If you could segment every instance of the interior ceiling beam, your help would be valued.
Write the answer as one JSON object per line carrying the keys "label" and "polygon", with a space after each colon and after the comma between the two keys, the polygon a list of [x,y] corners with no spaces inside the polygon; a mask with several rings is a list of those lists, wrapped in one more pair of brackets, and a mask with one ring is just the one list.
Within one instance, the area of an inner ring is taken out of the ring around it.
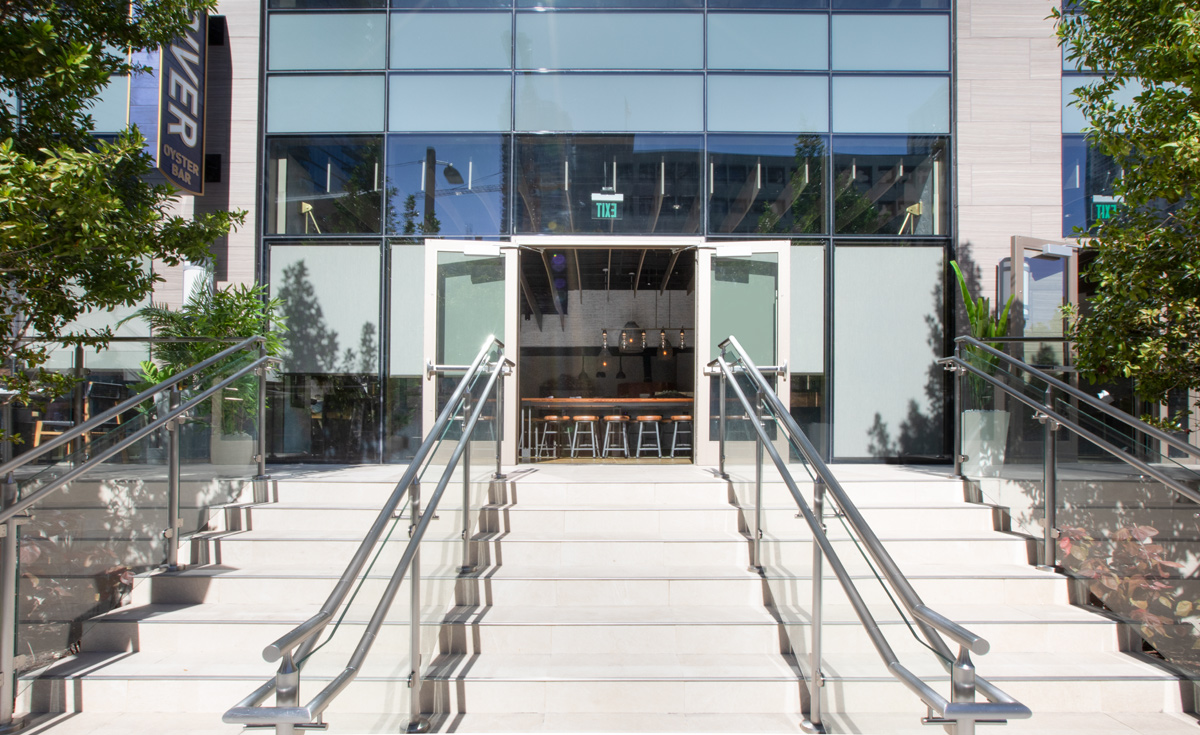
{"label": "interior ceiling beam", "polygon": [[636,298],[640,283],[640,279],[647,251],[646,249],[642,249],[640,255],[639,262],[635,278],[633,284],[633,296]]}
{"label": "interior ceiling beam", "polygon": [[579,293],[581,304],[583,300],[584,283],[582,277],[579,254],[578,249],[572,249],[572,255],[574,260]]}
{"label": "interior ceiling beam", "polygon": [[522,269],[519,273],[519,281],[522,292],[535,318],[539,331],[542,331],[542,315],[533,295],[532,290]]}
{"label": "interior ceiling beam", "polygon": [[605,273],[605,287],[606,301],[609,301],[612,270],[612,250],[608,249],[608,266]]}
{"label": "interior ceiling beam", "polygon": [[661,294],[665,293],[670,279],[679,256],[682,250],[674,250],[663,277],[659,293]]}
{"label": "interior ceiling beam", "polygon": [[541,257],[546,273],[553,303],[557,313],[560,318],[560,328],[565,332],[565,315],[557,288],[546,250],[541,250]]}

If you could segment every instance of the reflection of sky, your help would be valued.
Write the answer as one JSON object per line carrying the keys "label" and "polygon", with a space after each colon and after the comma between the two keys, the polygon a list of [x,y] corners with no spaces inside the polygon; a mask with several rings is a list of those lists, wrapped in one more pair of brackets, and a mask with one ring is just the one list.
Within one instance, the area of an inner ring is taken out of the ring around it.
{"label": "reflection of sky", "polygon": [[[501,232],[503,201],[501,188],[504,184],[505,137],[492,135],[476,136],[390,136],[388,146],[387,181],[397,229],[402,232],[405,200],[409,195],[416,195],[417,225],[424,221],[425,193],[422,189],[422,172],[428,149],[432,148],[437,161],[435,215],[441,224],[440,235],[495,235]],[[445,177],[446,164],[452,165],[462,177],[463,184],[451,184]]]}

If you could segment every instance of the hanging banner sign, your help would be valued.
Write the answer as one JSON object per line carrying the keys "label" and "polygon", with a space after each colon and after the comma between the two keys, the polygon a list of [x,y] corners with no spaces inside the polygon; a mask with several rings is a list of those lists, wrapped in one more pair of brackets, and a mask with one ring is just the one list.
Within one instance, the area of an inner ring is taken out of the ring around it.
{"label": "hanging banner sign", "polygon": [[204,132],[207,53],[207,14],[197,13],[186,32],[161,49],[161,65],[158,71],[160,88],[157,163],[160,170],[168,180],[182,190],[197,195],[203,195]]}

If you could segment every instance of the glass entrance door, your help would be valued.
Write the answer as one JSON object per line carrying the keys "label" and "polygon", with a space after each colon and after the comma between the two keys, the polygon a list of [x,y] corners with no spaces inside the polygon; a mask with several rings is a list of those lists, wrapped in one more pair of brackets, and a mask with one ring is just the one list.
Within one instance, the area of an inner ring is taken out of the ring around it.
{"label": "glass entrance door", "polygon": [[714,428],[719,411],[714,394],[719,382],[703,374],[706,365],[720,353],[718,345],[730,336],[735,336],[759,367],[779,366],[784,368],[775,379],[775,390],[787,406],[790,395],[789,378],[785,365],[790,349],[790,243],[784,240],[748,243],[709,244],[701,247],[698,254],[697,301],[697,346],[705,352],[697,356],[696,401],[697,413],[706,412],[707,416],[697,416],[697,461],[702,464],[717,465],[719,449],[717,433]]}
{"label": "glass entrance door", "polygon": [[[515,302],[517,277],[515,251],[499,244],[441,240],[427,240],[425,246],[426,290],[424,321],[424,362],[442,365],[470,365],[487,338],[493,335],[509,346],[510,356],[515,348],[515,310],[509,306]],[[423,386],[423,427],[431,427],[462,374],[453,373],[443,376],[427,376]],[[509,401],[503,419],[506,435],[513,436],[517,414]],[[505,463],[515,463],[515,451],[507,441]],[[510,396],[515,383],[515,374],[505,378],[505,390]]]}

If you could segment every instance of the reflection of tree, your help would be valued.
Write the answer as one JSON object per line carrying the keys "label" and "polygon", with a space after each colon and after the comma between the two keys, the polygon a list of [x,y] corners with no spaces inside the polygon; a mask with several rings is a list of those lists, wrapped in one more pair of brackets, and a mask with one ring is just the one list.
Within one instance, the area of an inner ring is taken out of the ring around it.
{"label": "reflection of tree", "polygon": [[[945,139],[931,138],[909,138],[909,148],[906,154],[863,154],[861,163],[843,164],[835,177],[834,190],[835,225],[838,232],[846,234],[898,234],[905,226],[909,205],[919,205],[910,235],[921,227],[921,234],[934,234],[938,224],[933,221],[933,199],[938,196],[940,182],[934,180],[935,162],[945,160]],[[848,153],[841,155],[857,162],[858,158]]]}
{"label": "reflection of tree", "polygon": [[924,316],[928,332],[926,342],[932,353],[924,390],[928,410],[923,412],[916,400],[909,400],[905,417],[900,424],[898,434],[894,440],[880,413],[875,413],[873,425],[868,429],[868,452],[874,457],[935,457],[944,455],[944,424],[946,405],[947,372],[935,361],[942,356],[945,349],[945,335],[942,315],[945,296],[943,266],[939,263],[939,273],[932,292],[932,310]]}
{"label": "reflection of tree", "polygon": [[343,356],[340,372],[347,373],[375,374],[378,370],[378,350],[376,342],[376,327],[374,323],[368,321],[363,324],[360,336],[360,342],[358,350],[347,348]]}
{"label": "reflection of tree", "polygon": [[[405,199],[402,217],[403,225],[400,232],[409,238],[419,235],[427,236],[436,235],[440,232],[440,222],[437,218],[435,213],[431,212],[428,217],[422,217],[416,207],[416,194],[409,194]],[[389,223],[389,232],[394,225]],[[389,203],[389,212],[391,208]]]}
{"label": "reflection of tree", "polygon": [[[332,200],[332,207],[324,216],[327,232],[379,232],[381,220],[381,195],[379,182],[382,141],[374,138],[371,142],[342,147],[344,180],[341,193]],[[389,198],[385,214],[389,226],[394,224],[394,211]]]}
{"label": "reflection of tree", "polygon": [[[775,200],[762,202],[762,210],[754,231],[761,233],[816,233],[823,232],[824,199],[823,194],[825,147],[822,137],[811,135],[801,135],[796,138],[794,165],[791,176],[783,190]],[[784,216],[790,213],[791,217],[789,224]]]}
{"label": "reflection of tree", "polygon": [[283,302],[282,312],[289,325],[287,371],[296,373],[329,372],[335,369],[339,350],[337,332],[328,329],[304,260],[300,260],[283,268],[283,282],[278,291],[278,296]]}

